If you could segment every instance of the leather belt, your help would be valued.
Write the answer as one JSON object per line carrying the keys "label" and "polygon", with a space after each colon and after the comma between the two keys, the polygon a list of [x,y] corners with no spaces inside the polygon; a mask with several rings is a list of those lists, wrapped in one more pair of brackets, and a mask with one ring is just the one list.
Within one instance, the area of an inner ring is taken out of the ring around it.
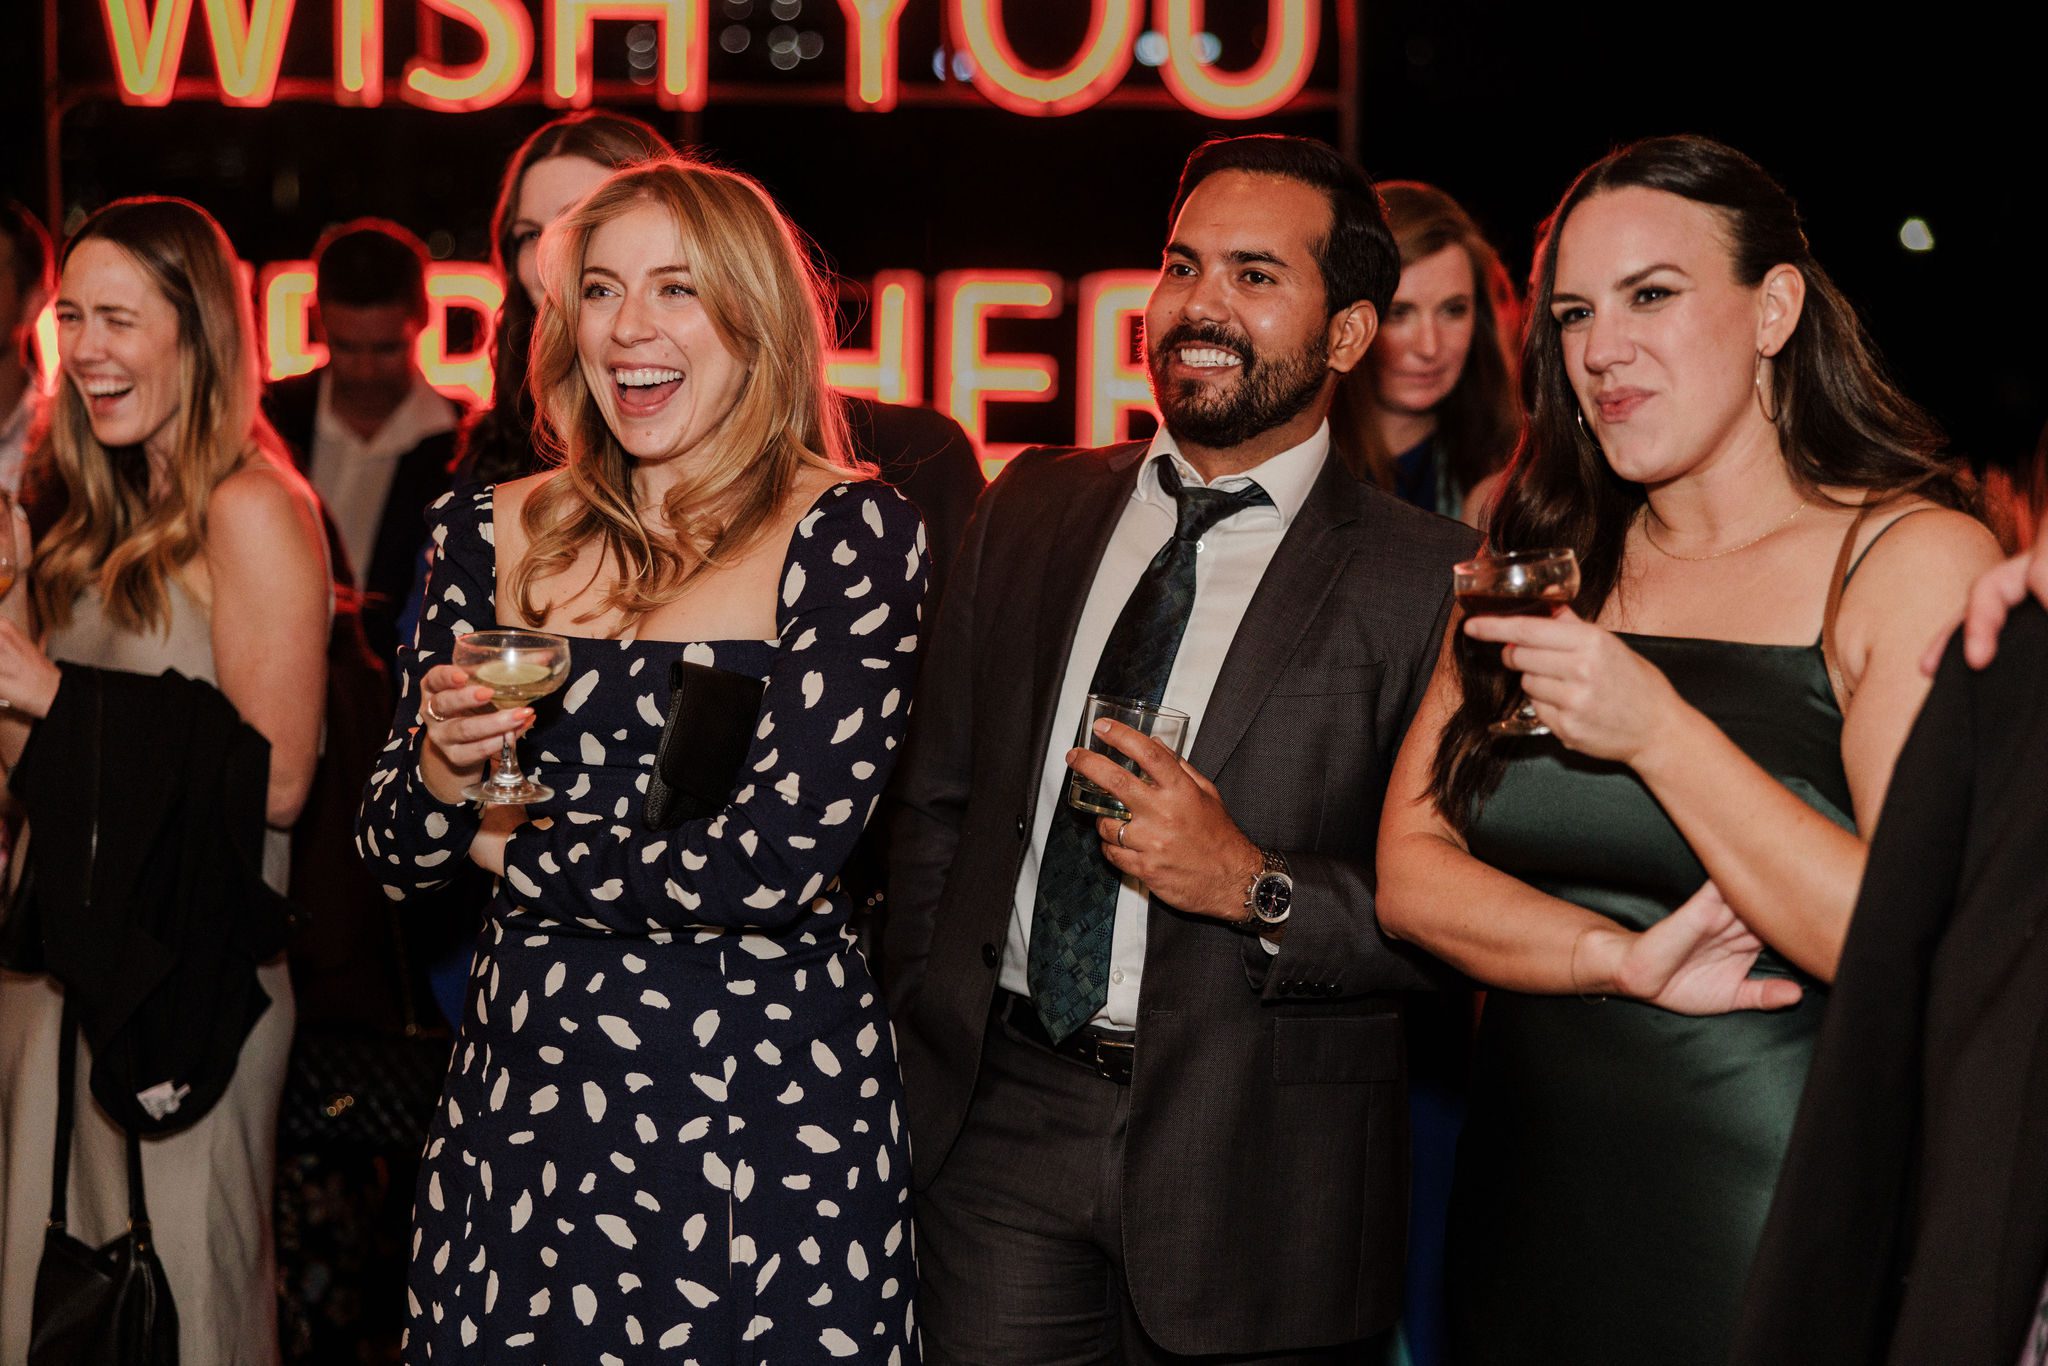
{"label": "leather belt", "polygon": [[1082,1066],[1119,1085],[1131,1084],[1135,1051],[1135,1031],[1113,1030],[1087,1025],[1057,1043],[1046,1030],[1029,998],[998,988],[992,1011],[993,1018],[1019,1039]]}

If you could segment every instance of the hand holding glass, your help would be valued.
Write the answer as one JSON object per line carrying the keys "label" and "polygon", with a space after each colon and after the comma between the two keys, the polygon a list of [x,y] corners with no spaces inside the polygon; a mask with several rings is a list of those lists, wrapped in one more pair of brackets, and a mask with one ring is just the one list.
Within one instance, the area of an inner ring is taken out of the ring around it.
{"label": "hand holding glass", "polygon": [[[1150,737],[1180,756],[1186,739],[1190,718],[1185,713],[1141,701],[1092,694],[1087,698],[1076,746],[1104,756],[1133,774],[1143,774],[1137,763],[1112,746],[1094,730],[1097,722],[1105,718],[1116,720]],[[1071,773],[1067,799],[1070,805],[1080,810],[1121,820],[1130,818],[1131,812],[1116,798],[1080,773]]]}
{"label": "hand holding glass", "polygon": [[[1466,615],[1550,615],[1556,607],[1569,605],[1579,590],[1579,567],[1571,549],[1545,549],[1481,556],[1454,566],[1454,591]],[[1543,736],[1552,733],[1537,717],[1533,705],[1524,696],[1509,716],[1488,726],[1492,734],[1503,736]]]}
{"label": "hand holding glass", "polygon": [[[451,661],[468,674],[473,682],[493,689],[491,705],[500,711],[527,704],[560,688],[569,669],[569,642],[561,636],[536,631],[492,630],[467,633],[457,638]],[[482,805],[520,805],[552,798],[554,791],[526,776],[520,768],[512,733],[505,734],[500,755],[488,779],[464,789],[463,796]]]}

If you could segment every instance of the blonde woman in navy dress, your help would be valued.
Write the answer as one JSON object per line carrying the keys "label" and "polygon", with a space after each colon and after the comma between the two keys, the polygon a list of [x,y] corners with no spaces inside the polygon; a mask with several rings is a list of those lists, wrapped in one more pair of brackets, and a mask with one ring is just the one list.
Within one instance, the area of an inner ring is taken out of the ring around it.
{"label": "blonde woman in navy dress", "polygon": [[[893,1039],[868,970],[853,946],[837,876],[888,778],[909,708],[927,566],[923,529],[910,505],[851,461],[824,377],[825,331],[818,284],[796,232],[753,180],[699,164],[665,161],[620,171],[546,234],[532,384],[562,464],[551,472],[443,500],[435,514],[436,560],[391,742],[371,781],[358,834],[363,856],[397,898],[437,884],[465,856],[501,877],[481,938],[462,1029],[421,1175],[411,1256],[407,1361],[594,1362],[660,1360],[915,1363],[908,1167]],[[676,658],[764,678],[767,691],[740,783],[717,816],[650,834],[639,821]],[[553,703],[497,713],[449,656],[456,635],[497,624],[571,636],[570,680]],[[559,796],[485,818],[459,798],[507,731],[523,731],[523,751]]]}

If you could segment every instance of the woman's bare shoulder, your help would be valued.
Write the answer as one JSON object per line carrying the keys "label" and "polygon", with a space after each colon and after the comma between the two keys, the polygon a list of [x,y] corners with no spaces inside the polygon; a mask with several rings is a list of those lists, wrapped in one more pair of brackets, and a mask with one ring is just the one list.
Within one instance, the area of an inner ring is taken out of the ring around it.
{"label": "woman's bare shoulder", "polygon": [[547,484],[563,475],[562,470],[549,470],[493,485],[493,511],[501,517],[508,513],[515,517],[522,512],[525,505],[532,495]]}
{"label": "woman's bare shoulder", "polygon": [[252,457],[214,487],[206,502],[205,517],[209,546],[220,537],[236,543],[252,537],[293,539],[319,536],[319,499],[303,476],[283,462],[264,456]]}

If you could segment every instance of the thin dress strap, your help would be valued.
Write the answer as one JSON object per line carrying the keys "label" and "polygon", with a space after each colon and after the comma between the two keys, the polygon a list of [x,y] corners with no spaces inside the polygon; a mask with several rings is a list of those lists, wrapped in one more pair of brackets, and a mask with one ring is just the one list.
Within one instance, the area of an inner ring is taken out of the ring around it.
{"label": "thin dress strap", "polygon": [[1839,704],[1845,709],[1852,693],[1840,668],[1836,628],[1841,600],[1848,584],[1876,544],[1894,527],[1916,513],[1931,510],[1931,505],[1923,505],[1906,510],[1879,529],[1859,553],[1854,553],[1858,535],[1877,505],[1866,504],[1856,515],[1843,538],[1830,579],[1830,587],[1824,610],[1821,639],[1823,654],[1829,678]]}

